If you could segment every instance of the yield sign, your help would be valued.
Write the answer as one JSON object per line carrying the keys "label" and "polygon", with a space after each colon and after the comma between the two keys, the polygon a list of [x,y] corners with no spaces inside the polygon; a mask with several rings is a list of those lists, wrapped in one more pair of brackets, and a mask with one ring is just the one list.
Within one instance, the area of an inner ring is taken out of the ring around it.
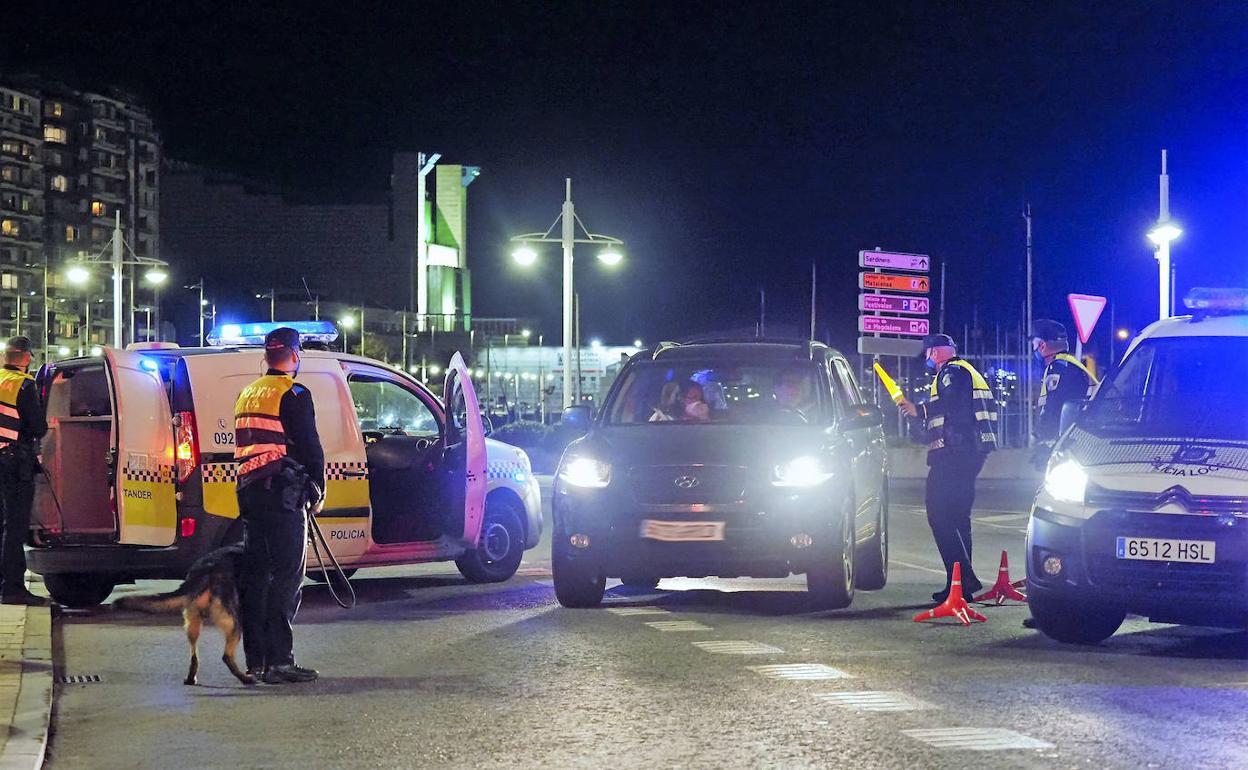
{"label": "yield sign", "polygon": [[1106,297],[1101,296],[1078,294],[1068,294],[1068,301],[1071,309],[1079,339],[1081,343],[1086,343],[1102,313],[1107,301]]}

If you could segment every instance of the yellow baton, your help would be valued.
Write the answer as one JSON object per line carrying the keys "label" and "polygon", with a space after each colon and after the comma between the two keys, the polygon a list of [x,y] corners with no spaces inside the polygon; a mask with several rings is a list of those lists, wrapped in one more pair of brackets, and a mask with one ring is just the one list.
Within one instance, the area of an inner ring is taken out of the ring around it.
{"label": "yellow baton", "polygon": [[894,402],[898,404],[905,400],[903,392],[892,378],[891,378],[878,361],[874,363],[873,367],[880,380]]}

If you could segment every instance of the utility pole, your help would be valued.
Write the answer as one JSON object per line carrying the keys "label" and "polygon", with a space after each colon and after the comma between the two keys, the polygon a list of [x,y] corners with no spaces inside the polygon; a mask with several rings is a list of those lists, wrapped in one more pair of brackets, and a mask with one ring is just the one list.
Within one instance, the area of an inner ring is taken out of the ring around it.
{"label": "utility pole", "polygon": [[[1032,215],[1029,203],[1025,205],[1023,216],[1025,220],[1026,285],[1024,335],[1030,335],[1033,321],[1033,248]],[[1024,446],[1030,442],[1034,426],[1034,406],[1032,398],[1033,384],[1033,365],[1030,359],[1023,357],[1026,362],[1023,366],[1025,406],[1025,420],[1026,434],[1024,440]]]}
{"label": "utility pole", "polygon": [[817,279],[816,264],[812,262],[811,273],[810,321],[810,340],[814,342],[816,335],[816,309],[817,287]]}
{"label": "utility pole", "polygon": [[760,287],[759,292],[760,300],[759,311],[758,337],[765,337],[766,307],[765,289]]}
{"label": "utility pole", "polygon": [[113,295],[114,347],[118,349],[124,349],[122,334],[122,301],[123,297],[122,284],[122,267],[123,263],[122,252],[123,246],[120,219],[120,210],[115,212],[115,226],[112,244]]}

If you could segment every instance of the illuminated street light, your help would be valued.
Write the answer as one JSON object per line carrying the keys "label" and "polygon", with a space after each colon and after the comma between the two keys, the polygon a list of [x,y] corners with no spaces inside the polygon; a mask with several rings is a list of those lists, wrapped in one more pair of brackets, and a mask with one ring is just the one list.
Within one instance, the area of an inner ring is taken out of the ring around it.
{"label": "illuminated street light", "polygon": [[159,268],[154,268],[147,271],[144,275],[144,279],[149,283],[155,286],[161,285],[167,281],[168,277],[168,273]]}
{"label": "illuminated street light", "polygon": [[522,266],[527,267],[533,265],[537,259],[537,252],[532,248],[525,246],[521,246],[512,252],[513,259]]}
{"label": "illuminated street light", "polygon": [[643,342],[641,339],[635,339],[633,342],[633,346],[637,348],[641,348],[644,347]]}
{"label": "illuminated street light", "polygon": [[345,329],[353,329],[355,325],[355,317],[352,315],[345,315],[339,321],[339,325]]}
{"label": "illuminated street light", "polygon": [[86,268],[80,265],[74,265],[67,270],[65,276],[68,281],[76,285],[84,285],[90,278],[90,271]]}
{"label": "illuminated street light", "polygon": [[1177,239],[1182,234],[1183,230],[1171,221],[1167,221],[1159,224],[1147,233],[1147,237],[1155,245],[1160,246],[1164,243],[1167,244]]}
{"label": "illuminated street light", "polygon": [[602,348],[602,342],[598,339],[592,339],[591,342],[591,349],[596,350]]}
{"label": "illuminated street light", "polygon": [[598,254],[598,259],[606,265],[611,266],[617,265],[622,261],[623,257],[622,253],[615,249],[609,248]]}
{"label": "illuminated street light", "polygon": [[1169,204],[1169,179],[1167,171],[1167,151],[1163,149],[1160,180],[1160,197],[1159,216],[1155,225],[1147,234],[1148,239],[1157,247],[1156,252],[1159,275],[1159,319],[1165,319],[1173,315],[1173,270],[1170,254],[1170,244],[1182,234],[1182,230],[1170,219]]}
{"label": "illuminated street light", "polygon": [[1128,329],[1124,328],[1117,329],[1116,335],[1119,340],[1126,340],[1130,337],[1130,333]]}
{"label": "illuminated street light", "polygon": [[525,338],[526,340],[529,339],[532,333],[531,330],[526,328],[521,331],[521,336]]}
{"label": "illuminated street light", "polygon": [[429,373],[434,376],[440,375],[441,369],[438,365],[430,365],[428,368]]}

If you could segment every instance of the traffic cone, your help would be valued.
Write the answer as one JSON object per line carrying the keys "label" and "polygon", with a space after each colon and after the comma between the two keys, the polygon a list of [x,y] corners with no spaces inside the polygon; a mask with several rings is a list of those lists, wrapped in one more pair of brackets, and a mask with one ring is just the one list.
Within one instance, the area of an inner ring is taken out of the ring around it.
{"label": "traffic cone", "polygon": [[963,595],[962,588],[960,562],[955,562],[953,572],[949,596],[943,604],[914,616],[913,621],[920,622],[931,619],[945,617],[954,617],[964,625],[969,626],[973,620],[984,623],[987,619],[969,606]]}
{"label": "traffic cone", "polygon": [[998,576],[996,583],[988,590],[972,601],[983,603],[994,601],[998,605],[1002,605],[1008,599],[1023,602],[1027,601],[1026,597],[1016,588],[1016,584],[1011,581],[1009,576],[1008,557],[1007,551],[1002,550]]}

